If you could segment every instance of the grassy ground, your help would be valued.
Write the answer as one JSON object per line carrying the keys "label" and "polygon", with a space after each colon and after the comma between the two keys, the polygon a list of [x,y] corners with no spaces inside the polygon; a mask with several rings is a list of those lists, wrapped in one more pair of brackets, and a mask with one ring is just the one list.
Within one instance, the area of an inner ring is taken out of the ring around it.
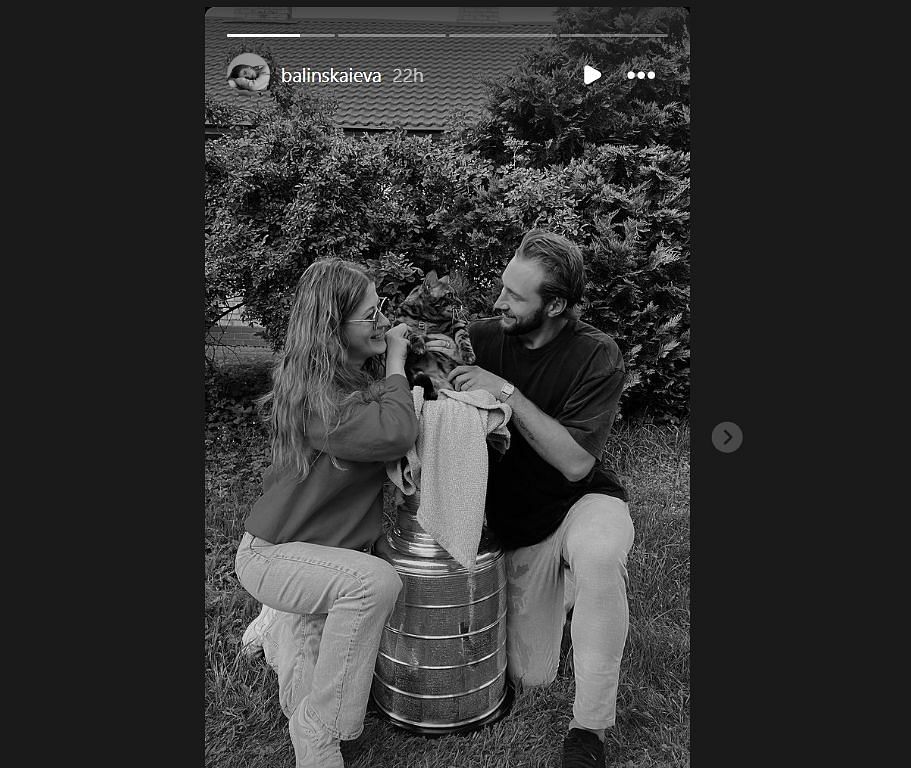
{"label": "grassy ground", "polygon": [[[607,764],[629,768],[689,765],[689,429],[619,423],[609,446],[608,461],[621,475],[631,495],[630,507],[637,534],[628,564],[631,627],[623,662],[618,698],[618,718],[606,744]],[[206,765],[214,768],[275,768],[295,765],[285,718],[278,705],[276,676],[261,655],[250,660],[239,653],[242,633],[261,607],[239,585],[233,573],[234,554],[246,513],[259,492],[259,472],[268,459],[263,429],[248,410],[238,409],[236,418],[210,425],[207,435],[205,535]],[[560,765],[560,745],[571,715],[574,685],[566,641],[557,680],[548,687],[518,691],[512,711],[497,723],[464,735],[425,738],[396,729],[369,707],[362,737],[341,747],[348,768],[528,768]],[[221,370],[235,377],[265,381],[269,350],[243,349],[216,353]]]}

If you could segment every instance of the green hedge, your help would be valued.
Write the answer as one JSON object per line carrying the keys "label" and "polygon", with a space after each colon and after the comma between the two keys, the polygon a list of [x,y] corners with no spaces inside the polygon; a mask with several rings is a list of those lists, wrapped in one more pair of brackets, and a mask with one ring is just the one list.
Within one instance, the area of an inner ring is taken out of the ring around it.
{"label": "green hedge", "polygon": [[282,343],[294,287],[301,272],[316,258],[333,255],[368,264],[378,277],[378,290],[396,302],[430,268],[460,277],[467,309],[474,315],[490,315],[499,276],[526,230],[537,225],[566,235],[584,250],[589,280],[583,318],[612,335],[620,345],[632,376],[621,401],[622,413],[677,421],[689,412],[689,153],[662,145],[646,148],[610,145],[590,146],[567,164],[536,168],[528,144],[509,138],[509,160],[499,165],[456,140],[436,141],[393,133],[354,140],[332,129],[315,106],[301,102],[290,115],[269,116],[240,138],[224,138],[206,143],[206,326],[216,319],[226,297],[245,296],[248,319],[260,322],[274,348]]}

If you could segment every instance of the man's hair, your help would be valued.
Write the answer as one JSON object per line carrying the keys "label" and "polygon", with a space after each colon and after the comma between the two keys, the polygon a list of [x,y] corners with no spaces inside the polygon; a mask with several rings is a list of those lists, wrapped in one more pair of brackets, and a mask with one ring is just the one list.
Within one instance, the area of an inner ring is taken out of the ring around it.
{"label": "man's hair", "polygon": [[543,266],[545,274],[540,290],[540,294],[545,304],[553,298],[563,298],[566,302],[566,308],[562,314],[578,318],[578,307],[583,297],[585,282],[585,274],[583,258],[580,249],[576,245],[564,237],[541,229],[531,229],[523,238],[515,253],[516,258],[532,260]]}

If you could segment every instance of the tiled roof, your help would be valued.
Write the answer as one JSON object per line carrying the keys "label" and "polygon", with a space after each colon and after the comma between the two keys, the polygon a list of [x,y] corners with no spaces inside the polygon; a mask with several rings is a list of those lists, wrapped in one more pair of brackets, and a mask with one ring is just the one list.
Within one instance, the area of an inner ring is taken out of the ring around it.
{"label": "tiled roof", "polygon": [[[337,84],[292,84],[296,87],[332,94],[340,103],[334,117],[340,127],[355,129],[386,129],[400,126],[410,130],[442,130],[452,110],[460,110],[476,116],[486,107],[487,92],[482,79],[500,77],[513,68],[524,50],[539,46],[552,29],[548,23],[485,24],[337,19],[302,19],[284,23],[249,21],[206,17],[205,91],[217,102],[247,109],[271,108],[271,98],[267,91],[243,91],[227,86],[227,65],[245,42],[255,42],[271,50],[276,69],[271,78],[278,78],[282,67],[288,72],[340,70],[379,71],[382,82]],[[227,33],[299,33],[303,35],[351,35],[382,34],[390,37],[315,37],[257,39],[227,38]],[[423,82],[394,82],[396,68],[419,70]],[[527,37],[460,37],[459,35],[492,35],[521,34]],[[391,37],[395,35],[450,35],[446,37]]]}

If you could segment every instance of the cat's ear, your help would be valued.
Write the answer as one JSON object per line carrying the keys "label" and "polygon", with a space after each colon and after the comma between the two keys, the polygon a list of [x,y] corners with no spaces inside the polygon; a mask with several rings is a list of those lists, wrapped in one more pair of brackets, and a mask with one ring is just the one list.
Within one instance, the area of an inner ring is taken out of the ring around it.
{"label": "cat's ear", "polygon": [[427,285],[432,285],[438,282],[436,270],[432,270],[426,274],[424,278],[424,283]]}
{"label": "cat's ear", "polygon": [[448,285],[449,283],[449,275],[445,275],[444,277],[440,278],[438,282]]}

